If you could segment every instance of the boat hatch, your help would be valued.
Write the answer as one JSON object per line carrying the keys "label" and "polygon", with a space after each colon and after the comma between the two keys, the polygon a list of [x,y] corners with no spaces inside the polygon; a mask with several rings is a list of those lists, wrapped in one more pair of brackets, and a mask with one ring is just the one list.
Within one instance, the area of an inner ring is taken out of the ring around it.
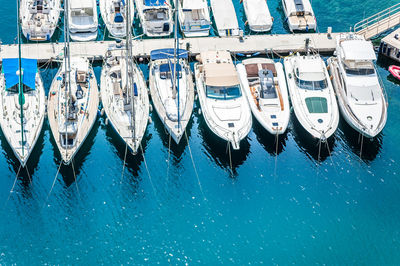
{"label": "boat hatch", "polygon": [[323,97],[309,97],[305,99],[306,105],[309,112],[310,113],[328,113],[328,110],[327,99]]}

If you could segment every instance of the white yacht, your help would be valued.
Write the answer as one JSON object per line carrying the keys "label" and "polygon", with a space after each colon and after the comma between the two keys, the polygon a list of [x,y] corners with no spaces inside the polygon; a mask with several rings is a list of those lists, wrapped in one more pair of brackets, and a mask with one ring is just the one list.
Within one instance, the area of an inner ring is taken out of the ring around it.
{"label": "white yacht", "polygon": [[[132,24],[130,20],[131,15],[127,15],[126,25],[128,34],[124,46],[118,44],[110,46],[106,54],[101,74],[101,85],[100,90],[103,107],[108,120],[114,129],[126,144],[126,147],[135,155],[140,149],[141,142],[146,130],[149,117],[149,100],[146,83],[142,72],[133,59],[132,52]],[[127,8],[128,14],[131,9]]]}
{"label": "white yacht", "polygon": [[23,167],[25,166],[40,134],[43,124],[45,113],[45,93],[43,83],[37,68],[37,60],[21,58],[21,67],[23,76],[21,79],[22,84],[20,84],[19,75],[19,58],[4,58],[2,62],[2,72],[0,76],[0,124],[5,138]]}
{"label": "white yacht", "polygon": [[249,27],[251,31],[256,32],[266,32],[271,30],[273,22],[266,0],[243,0],[243,4]]}
{"label": "white yacht", "polygon": [[209,35],[211,26],[211,22],[207,0],[178,0],[179,10],[179,19],[181,30],[186,37],[203,37]]}
{"label": "white yacht", "polygon": [[109,32],[113,37],[120,38],[124,38],[126,35],[126,28],[125,15],[126,1],[130,1],[130,13],[131,17],[130,21],[133,21],[134,15],[134,7],[133,0],[100,0],[99,5],[102,18]]}
{"label": "white yacht", "polygon": [[297,54],[284,59],[284,64],[291,102],[296,116],[298,120],[305,130],[311,134],[315,138],[324,141],[330,137],[336,130],[339,122],[339,112],[333,88],[324,62],[319,55],[301,55]]}
{"label": "white yacht", "polygon": [[91,41],[96,40],[98,32],[98,16],[97,9],[96,0],[69,0],[69,9],[68,13],[69,27],[70,36],[73,41]]}
{"label": "white yacht", "polygon": [[282,0],[283,9],[285,14],[286,18],[290,31],[303,31],[316,30],[317,25],[315,16],[311,4],[309,0]]}
{"label": "white yacht", "polygon": [[51,130],[64,164],[70,164],[75,155],[82,145],[94,125],[97,115],[99,100],[96,78],[88,59],[83,57],[72,57],[69,59],[65,58],[51,85],[48,98],[48,118]]}
{"label": "white yacht", "polygon": [[282,64],[278,62],[276,64],[273,60],[264,58],[254,58],[252,59],[247,59],[242,61],[242,63],[237,65],[237,68],[242,86],[253,114],[259,123],[270,133],[275,135],[282,134],[286,131],[290,117],[290,110],[287,86]]}
{"label": "white yacht", "polygon": [[157,37],[168,36],[173,32],[172,10],[170,0],[136,0],[135,2],[141,25],[144,34],[150,37]]}
{"label": "white yacht", "polygon": [[233,63],[229,52],[225,51],[211,51],[207,52],[202,52],[198,57],[199,63],[195,63],[195,75],[197,91],[203,116],[208,126],[212,132],[221,138],[229,142],[236,151],[240,148],[240,141],[246,137],[250,130],[252,125],[252,121],[251,112],[246,97],[244,96],[237,72]]}
{"label": "white yacht", "polygon": [[27,40],[34,41],[49,41],[57,27],[60,15],[60,0],[21,0],[20,9],[20,15],[21,21],[22,31]]}
{"label": "white yacht", "polygon": [[239,27],[237,18],[234,6],[231,0],[210,0],[212,10],[214,19],[219,36],[223,37],[224,36],[239,36]]}
{"label": "white yacht", "polygon": [[149,80],[150,91],[153,104],[157,113],[168,132],[178,145],[185,131],[187,125],[190,120],[193,108],[194,100],[194,87],[191,70],[187,61],[188,51],[180,49],[176,51],[176,58],[174,58],[174,49],[159,49],[151,52],[151,58]]}
{"label": "white yacht", "polygon": [[372,138],[379,134],[385,126],[387,118],[387,108],[388,104],[384,88],[379,79],[378,74],[374,66],[374,60],[376,60],[376,56],[371,42],[365,40],[364,37],[352,34],[342,34],[337,37],[337,49],[336,47],[337,58],[333,58],[328,59],[330,73],[332,77],[333,85],[337,96],[338,102],[342,115],[350,126],[368,138]]}

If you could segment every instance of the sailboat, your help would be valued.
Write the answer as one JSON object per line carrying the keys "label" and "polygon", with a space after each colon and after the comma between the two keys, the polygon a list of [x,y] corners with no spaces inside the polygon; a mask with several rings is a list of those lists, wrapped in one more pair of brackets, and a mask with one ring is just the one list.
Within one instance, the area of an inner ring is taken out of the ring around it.
{"label": "sailboat", "polygon": [[[19,54],[18,58],[3,58],[2,65],[2,72],[0,76],[0,124],[4,135],[11,148],[23,167],[25,166],[41,132],[43,124],[45,112],[45,95],[43,83],[37,68],[37,60],[21,58],[21,36],[20,21],[18,21],[18,42]],[[18,13],[20,9],[18,6]]]}
{"label": "sailboat", "polygon": [[28,40],[35,41],[46,41],[50,40],[57,26],[60,15],[60,0],[21,0],[20,11],[20,16],[22,27],[22,31],[24,35]]}
{"label": "sailboat", "polygon": [[[151,52],[151,58],[149,79],[150,91],[154,107],[161,120],[169,133],[178,145],[184,133],[192,113],[194,100],[194,86],[189,64],[187,63],[188,53],[186,50],[179,49],[179,41],[177,33],[178,27],[178,10],[175,11],[175,42],[174,49],[165,49],[155,50]],[[177,2],[176,5],[179,9]]]}
{"label": "sailboat", "polygon": [[[64,59],[60,68],[52,82],[48,98],[48,118],[52,134],[62,158],[63,163],[67,165],[71,163],[75,155],[81,147],[92,128],[96,119],[99,100],[97,86],[97,82],[92,68],[88,59],[80,56],[71,57],[69,45],[68,16],[64,16],[64,35],[65,33]],[[68,1],[65,1],[65,8],[68,12]]]}
{"label": "sailboat", "polygon": [[[140,145],[146,129],[149,117],[149,101],[145,79],[141,71],[137,65],[133,60],[132,51],[132,33],[131,28],[130,15],[127,15],[126,26],[126,37],[125,48],[118,45],[111,45],[106,53],[101,75],[101,84],[100,91],[103,107],[108,120],[115,130],[124,141],[131,152],[135,154],[139,151]],[[131,9],[126,7],[126,12],[129,13]]]}
{"label": "sailboat", "polygon": [[133,21],[134,15],[134,7],[133,0],[100,0],[99,4],[100,8],[100,12],[103,20],[108,30],[113,37],[122,38],[126,36],[126,28],[125,15],[126,1],[130,1],[130,9],[131,21]]}

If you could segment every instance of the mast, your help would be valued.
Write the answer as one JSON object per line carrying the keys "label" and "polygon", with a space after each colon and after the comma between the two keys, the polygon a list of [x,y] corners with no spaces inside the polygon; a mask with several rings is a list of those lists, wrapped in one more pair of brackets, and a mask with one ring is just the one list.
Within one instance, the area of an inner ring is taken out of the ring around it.
{"label": "mast", "polygon": [[21,54],[22,56],[21,47],[21,42],[20,15],[20,0],[17,0],[17,9],[18,15],[17,19],[18,45],[18,69],[19,73],[18,74],[19,78],[18,89],[19,96],[20,112],[21,133],[22,156],[24,156],[24,145],[25,147],[24,138],[24,117],[23,106],[25,102],[25,100],[23,90],[22,76],[23,74],[22,67],[22,63]]}
{"label": "mast", "polygon": [[132,0],[127,0],[126,5],[126,10],[125,15],[126,13],[126,80],[126,88],[127,100],[130,96],[131,110],[131,118],[132,132],[133,144],[135,144],[136,135],[135,124],[135,118],[134,99],[135,95],[134,88],[133,70],[132,53],[132,46],[131,13],[131,9],[130,5]]}
{"label": "mast", "polygon": [[179,76],[177,73],[177,65],[179,65],[179,48],[178,27],[178,13],[179,9],[178,0],[175,0],[175,12],[174,39],[174,87],[174,91],[173,96],[176,96],[177,93],[177,104],[178,128],[178,132],[180,128],[180,107],[179,86]]}
{"label": "mast", "polygon": [[70,73],[70,48],[69,41],[70,43],[69,37],[70,39],[69,32],[69,0],[64,0],[64,65],[65,98],[66,99],[65,106],[65,132],[66,152],[66,156],[67,158],[68,148],[68,130],[67,125],[68,117],[70,109],[71,92]]}

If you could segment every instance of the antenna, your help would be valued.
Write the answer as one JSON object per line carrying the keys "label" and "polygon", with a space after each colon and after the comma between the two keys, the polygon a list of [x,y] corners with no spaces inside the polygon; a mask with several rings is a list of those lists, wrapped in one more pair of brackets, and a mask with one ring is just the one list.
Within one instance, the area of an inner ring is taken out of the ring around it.
{"label": "antenna", "polygon": [[178,127],[178,131],[179,133],[180,125],[180,111],[179,82],[179,76],[177,73],[177,63],[179,66],[179,48],[178,27],[178,13],[179,9],[178,0],[176,0],[175,3],[175,11],[174,40],[174,86],[175,96],[177,92],[177,105]]}
{"label": "antenna", "polygon": [[65,93],[65,97],[66,101],[65,106],[65,132],[66,152],[66,156],[67,158],[68,148],[68,136],[67,123],[68,119],[71,96],[71,90],[70,67],[71,69],[70,60],[70,43],[69,37],[70,39],[69,28],[69,0],[65,0],[64,11],[64,67],[64,73]]}

